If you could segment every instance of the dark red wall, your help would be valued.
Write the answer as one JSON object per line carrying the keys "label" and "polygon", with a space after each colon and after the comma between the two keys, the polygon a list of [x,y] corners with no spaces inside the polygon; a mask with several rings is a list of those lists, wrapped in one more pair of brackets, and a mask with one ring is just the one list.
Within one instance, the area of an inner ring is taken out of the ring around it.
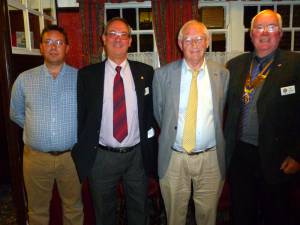
{"label": "dark red wall", "polygon": [[[68,8],[66,9],[59,9],[57,15],[58,20],[58,24],[64,28],[67,33],[69,40],[70,49],[67,56],[66,61],[68,64],[80,69],[83,65],[82,54],[82,30],[80,14],[78,9],[74,8]],[[84,221],[84,225],[95,225],[95,218],[93,212],[94,212],[90,195],[88,188],[87,181],[83,185],[83,194],[84,212],[85,216]],[[54,190],[54,196],[51,203],[51,210],[50,225],[62,225],[62,209],[60,204],[60,200],[56,187]]]}
{"label": "dark red wall", "polygon": [[82,31],[81,20],[78,8],[68,8],[66,9],[59,9],[57,15],[58,20],[58,24],[64,28],[68,35],[70,48],[69,52],[67,56],[66,62],[71,65],[77,68],[81,68],[83,66],[82,55]]}

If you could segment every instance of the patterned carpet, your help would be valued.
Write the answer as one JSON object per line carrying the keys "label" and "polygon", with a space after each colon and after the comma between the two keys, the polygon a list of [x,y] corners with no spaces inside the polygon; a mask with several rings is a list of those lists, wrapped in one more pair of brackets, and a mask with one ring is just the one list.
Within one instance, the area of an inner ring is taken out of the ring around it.
{"label": "patterned carpet", "polygon": [[0,185],[0,225],[17,225],[16,220],[16,213],[14,208],[13,205],[11,194],[10,186],[8,185]]}
{"label": "patterned carpet", "polygon": [[[0,225],[17,225],[16,218],[16,214],[11,195],[11,190],[9,185],[0,185]],[[166,225],[166,218],[165,214],[163,210],[157,211],[157,204],[161,204],[159,205],[162,206],[162,201],[158,202],[152,201],[154,200],[149,199],[150,211],[150,225]],[[229,225],[228,221],[229,219],[228,210],[219,210],[217,218],[217,225]],[[194,209],[191,201],[188,213],[186,225],[196,225],[194,217]],[[121,217],[119,225],[127,225]],[[121,212],[120,214],[125,214]]]}

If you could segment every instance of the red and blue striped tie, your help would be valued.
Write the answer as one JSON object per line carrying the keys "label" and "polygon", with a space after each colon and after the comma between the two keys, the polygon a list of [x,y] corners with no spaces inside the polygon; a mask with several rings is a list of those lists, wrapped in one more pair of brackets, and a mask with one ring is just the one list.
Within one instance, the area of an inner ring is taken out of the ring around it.
{"label": "red and blue striped tie", "polygon": [[127,120],[126,107],[125,95],[124,88],[123,80],[121,76],[120,75],[121,67],[117,65],[116,70],[117,72],[114,79],[113,96],[113,135],[118,142],[122,142],[126,137],[128,134]]}

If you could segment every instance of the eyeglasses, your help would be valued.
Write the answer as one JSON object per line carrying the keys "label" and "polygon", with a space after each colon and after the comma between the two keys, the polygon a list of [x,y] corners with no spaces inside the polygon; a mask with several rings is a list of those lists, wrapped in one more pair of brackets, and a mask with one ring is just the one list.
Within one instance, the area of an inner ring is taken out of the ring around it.
{"label": "eyeglasses", "polygon": [[130,36],[129,33],[125,32],[114,31],[110,31],[109,33],[108,31],[106,35],[110,38],[114,38],[114,39],[118,37],[122,40],[127,40],[129,37]]}
{"label": "eyeglasses", "polygon": [[261,33],[265,31],[266,29],[269,33],[273,33],[278,31],[279,30],[279,26],[272,24],[268,24],[270,25],[259,25],[253,28],[254,31]]}
{"label": "eyeglasses", "polygon": [[59,47],[60,47],[64,45],[66,43],[62,40],[57,40],[47,39],[42,42],[48,46],[56,45],[54,46]]}
{"label": "eyeglasses", "polygon": [[204,41],[205,39],[205,37],[198,36],[193,38],[192,37],[188,37],[183,39],[184,44],[188,45],[192,45],[194,42],[197,46],[198,45]]}

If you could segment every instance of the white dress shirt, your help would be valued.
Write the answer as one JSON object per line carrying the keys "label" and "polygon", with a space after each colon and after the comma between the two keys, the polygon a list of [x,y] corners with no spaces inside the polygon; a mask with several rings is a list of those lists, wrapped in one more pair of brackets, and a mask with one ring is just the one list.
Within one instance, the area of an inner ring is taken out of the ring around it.
{"label": "white dress shirt", "polygon": [[[212,93],[210,80],[205,59],[199,71],[197,79],[198,95],[197,120],[196,129],[196,146],[194,152],[202,151],[208,148],[214,147],[216,144],[214,123],[213,116],[213,112]],[[182,147],[183,133],[185,120],[185,116],[189,97],[190,87],[192,76],[193,71],[188,65],[185,60],[183,60],[181,72],[180,93],[180,97],[178,117],[177,132],[176,139],[173,147],[178,150],[184,151]]]}
{"label": "white dress shirt", "polygon": [[135,145],[140,142],[140,136],[138,116],[137,98],[134,81],[132,75],[128,61],[126,60],[119,65],[122,67],[120,73],[123,80],[124,86],[126,106],[128,133],[127,137],[120,143],[113,137],[113,86],[114,80],[116,73],[115,69],[118,65],[109,59],[106,60],[105,67],[104,92],[103,99],[103,104],[101,125],[99,141],[101,145],[112,147],[130,147]]}

